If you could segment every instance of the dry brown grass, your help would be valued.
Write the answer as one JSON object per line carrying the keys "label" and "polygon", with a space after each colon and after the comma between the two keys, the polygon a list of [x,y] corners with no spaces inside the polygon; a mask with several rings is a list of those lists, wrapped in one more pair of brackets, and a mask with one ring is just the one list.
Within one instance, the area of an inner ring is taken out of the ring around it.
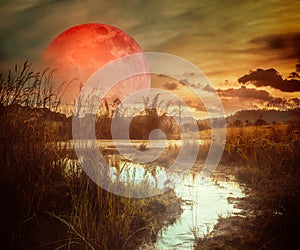
{"label": "dry brown grass", "polygon": [[289,124],[257,127],[233,128],[228,129],[226,144],[222,162],[233,167],[233,172],[239,181],[248,185],[247,194],[249,195],[239,202],[238,206],[245,211],[246,218],[237,217],[231,218],[221,218],[219,222],[212,233],[203,239],[199,239],[197,249],[296,249],[299,245],[298,232],[300,228],[300,180],[299,175],[300,160],[299,123],[293,123]]}
{"label": "dry brown grass", "polygon": [[[82,171],[77,171],[80,167],[76,161],[70,162],[63,159],[70,157],[75,157],[75,153],[65,145],[54,143],[61,140],[61,136],[54,127],[51,119],[44,121],[39,116],[41,109],[48,114],[50,109],[55,110],[59,101],[51,87],[51,73],[36,73],[30,70],[30,65],[26,63],[22,68],[17,68],[6,75],[1,75],[0,88],[0,136],[1,140],[0,149],[0,216],[1,224],[0,228],[1,240],[0,244],[3,249],[130,249],[147,240],[154,240],[158,231],[163,225],[162,218],[168,217],[170,221],[174,220],[168,214],[168,207],[178,205],[179,201],[172,192],[168,193],[161,197],[140,199],[124,198],[105,191],[92,182]],[[174,212],[174,216],[180,212],[179,210]],[[67,175],[66,168],[70,169]]]}

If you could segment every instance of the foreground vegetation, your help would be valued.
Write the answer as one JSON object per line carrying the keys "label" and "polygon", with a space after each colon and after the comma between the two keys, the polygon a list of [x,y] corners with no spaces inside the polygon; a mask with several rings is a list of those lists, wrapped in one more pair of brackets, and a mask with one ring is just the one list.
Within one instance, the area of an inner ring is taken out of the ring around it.
{"label": "foreground vegetation", "polygon": [[158,230],[164,225],[173,222],[180,213],[180,201],[171,191],[159,197],[139,199],[121,197],[105,191],[92,182],[84,172],[79,171],[80,167],[76,161],[67,161],[76,155],[73,150],[55,143],[48,143],[65,139],[59,125],[55,119],[58,115],[56,111],[59,104],[56,91],[51,88],[51,76],[52,72],[34,73],[31,69],[29,64],[25,63],[22,68],[17,67],[5,75],[0,75],[0,136],[1,140],[0,149],[0,218],[1,222],[0,231],[1,239],[0,244],[2,249],[130,249],[146,242],[155,241]]}
{"label": "foreground vegetation", "polygon": [[300,156],[299,123],[294,122],[287,125],[278,125],[258,127],[236,128],[232,128],[228,129],[228,135],[222,163],[231,166],[225,170],[235,174],[239,181],[246,184],[247,196],[239,201],[238,206],[244,210],[243,218],[238,216],[227,218],[221,218],[212,233],[203,238],[198,240],[196,249],[297,249],[300,244],[299,236],[300,224]]}

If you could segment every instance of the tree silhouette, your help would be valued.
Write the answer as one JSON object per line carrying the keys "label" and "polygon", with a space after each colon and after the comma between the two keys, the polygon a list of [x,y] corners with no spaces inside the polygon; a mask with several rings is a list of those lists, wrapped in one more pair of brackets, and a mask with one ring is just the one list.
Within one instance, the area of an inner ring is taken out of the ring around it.
{"label": "tree silhouette", "polygon": [[262,115],[259,117],[260,118],[255,121],[255,126],[261,126],[269,124],[264,120]]}

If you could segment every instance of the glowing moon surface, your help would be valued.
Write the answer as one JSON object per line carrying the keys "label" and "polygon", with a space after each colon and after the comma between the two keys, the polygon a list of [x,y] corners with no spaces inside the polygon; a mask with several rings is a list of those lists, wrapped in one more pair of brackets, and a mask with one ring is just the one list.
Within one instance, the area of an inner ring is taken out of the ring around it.
{"label": "glowing moon surface", "polygon": [[[50,44],[46,50],[43,57],[43,64],[49,67],[57,69],[54,78],[56,87],[63,81],[69,81],[73,80],[68,87],[65,87],[65,93],[62,97],[64,102],[71,102],[79,92],[80,86],[84,85],[90,76],[99,69],[108,63],[114,60],[130,54],[139,53],[143,52],[141,48],[135,40],[122,30],[105,24],[95,24],[84,24],[73,27],[59,34]],[[133,81],[139,81],[140,90],[148,86],[147,79],[136,76],[130,81],[125,82],[113,91],[117,95],[116,91],[124,92],[124,88],[133,92],[137,90],[136,83],[134,86],[130,86]],[[145,60],[145,68],[147,64]]]}

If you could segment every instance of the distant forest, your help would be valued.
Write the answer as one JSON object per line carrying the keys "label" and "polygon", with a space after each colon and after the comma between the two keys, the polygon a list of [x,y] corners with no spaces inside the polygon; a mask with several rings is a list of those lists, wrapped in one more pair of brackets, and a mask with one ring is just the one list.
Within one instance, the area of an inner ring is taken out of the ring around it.
{"label": "distant forest", "polygon": [[[17,104],[6,106],[0,106],[0,111],[1,117],[9,118],[12,114],[22,114],[22,117],[26,117],[25,125],[47,140],[48,134],[56,133],[61,140],[67,140],[72,139],[72,122],[73,116],[68,117],[64,114],[51,111],[46,108],[37,108],[23,107]],[[126,124],[129,128],[129,135],[130,139],[140,139],[147,140],[152,130],[157,129],[161,129],[165,134],[167,139],[179,139],[179,127],[171,116],[164,115],[159,115],[155,108],[147,111],[147,113],[133,117],[122,117],[118,118],[121,124]],[[300,117],[300,108],[286,111],[270,110],[247,110],[239,111],[233,115],[227,116],[226,121],[228,127],[256,126],[295,122],[299,123]],[[112,139],[111,128],[112,117],[104,115],[95,117],[95,126],[88,124],[84,124],[86,120],[83,118],[78,118],[84,128],[94,130],[97,139]],[[198,120],[198,126],[200,131],[210,129],[210,122],[208,118],[204,120]],[[191,119],[185,120],[183,117],[182,122],[183,132],[190,132],[191,124]],[[218,127],[218,117],[211,121]],[[117,138],[125,139],[122,134]]]}
{"label": "distant forest", "polygon": [[[256,126],[277,124],[286,123],[296,123],[300,122],[300,108],[294,108],[296,109],[282,110],[261,109],[253,110],[245,110],[239,111],[232,115],[229,115],[226,119],[226,124],[229,127]],[[208,119],[198,120],[199,130],[205,130],[210,128],[210,120]],[[216,118],[211,121],[216,124],[218,123],[218,118]]]}

